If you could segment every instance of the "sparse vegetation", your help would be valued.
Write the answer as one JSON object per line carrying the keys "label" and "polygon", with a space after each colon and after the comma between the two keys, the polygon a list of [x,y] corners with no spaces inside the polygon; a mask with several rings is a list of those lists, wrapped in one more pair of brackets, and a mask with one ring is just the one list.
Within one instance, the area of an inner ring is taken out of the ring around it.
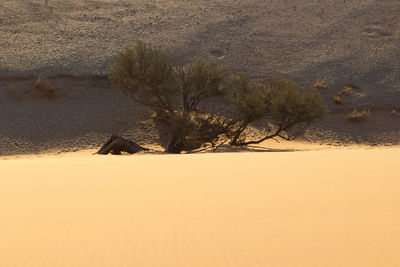
{"label": "sparse vegetation", "polygon": [[226,131],[217,115],[207,116],[207,112],[199,109],[199,105],[210,99],[223,94],[223,82],[225,78],[225,73],[215,65],[198,61],[186,66],[178,64],[174,65],[172,60],[162,49],[147,43],[139,42],[133,47],[126,47],[117,58],[109,76],[112,85],[122,90],[123,93],[134,101],[153,109],[156,113],[156,118],[163,122],[168,129],[168,133],[171,137],[166,151],[172,153],[178,153],[184,150],[189,151],[198,148],[203,142],[210,142],[213,146],[215,140]]}
{"label": "sparse vegetation", "polygon": [[347,86],[339,92],[339,95],[348,95],[352,94],[353,88],[354,87],[348,86]]}
{"label": "sparse vegetation", "polygon": [[28,97],[37,97],[51,99],[58,97],[56,96],[60,96],[57,92],[57,91],[56,87],[48,80],[39,77],[28,83],[28,86],[24,87],[14,87],[10,88],[8,95],[13,98],[20,100],[25,98]]}
{"label": "sparse vegetation", "polygon": [[363,111],[357,111],[359,110],[355,109],[347,116],[347,120],[350,122],[355,123],[364,122],[368,120],[369,119],[370,111],[366,109],[361,110]]}
{"label": "sparse vegetation", "polygon": [[314,84],[314,88],[319,89],[325,89],[329,87],[322,81],[318,80],[317,80]]}
{"label": "sparse vegetation", "polygon": [[[228,142],[232,145],[237,146],[259,143],[269,138],[280,137],[290,141],[304,131],[311,122],[322,117],[325,111],[320,94],[313,88],[300,89],[298,85],[291,81],[286,79],[269,78],[262,81],[253,81],[245,75],[237,76],[231,76],[213,64],[197,61],[186,65],[180,64],[174,64],[172,58],[160,48],[144,42],[137,42],[136,46],[124,48],[116,58],[115,63],[111,69],[109,78],[112,85],[122,91],[125,95],[133,100],[154,110],[156,120],[163,123],[170,138],[165,152],[172,153],[179,153],[183,151],[192,151],[209,144],[215,151],[221,144]],[[250,124],[256,121],[264,121],[267,129],[263,138],[256,140],[246,140],[244,133]],[[231,107],[217,112],[212,109],[207,109],[205,105],[217,98],[228,103]]]}
{"label": "sparse vegetation", "polygon": [[336,104],[342,104],[343,102],[341,98],[339,97],[341,96],[336,96],[333,98],[333,102]]}
{"label": "sparse vegetation", "polygon": [[34,83],[33,87],[34,91],[35,94],[42,97],[51,98],[55,98],[56,96],[56,89],[54,85],[49,81],[48,80],[44,80],[39,77]]}
{"label": "sparse vegetation", "polygon": [[[232,103],[234,110],[236,110],[236,115],[240,120],[240,125],[236,130],[231,142],[232,145],[242,145],[257,144],[271,138],[279,137],[288,140],[292,140],[305,131],[309,124],[315,120],[322,118],[327,109],[323,106],[321,95],[312,88],[300,89],[298,85],[291,80],[278,78],[268,78],[261,82],[251,82],[245,77],[240,77],[238,82],[233,83],[230,89],[234,96]],[[257,140],[246,140],[242,135],[250,123],[259,120],[264,121],[266,128],[264,136]]]}

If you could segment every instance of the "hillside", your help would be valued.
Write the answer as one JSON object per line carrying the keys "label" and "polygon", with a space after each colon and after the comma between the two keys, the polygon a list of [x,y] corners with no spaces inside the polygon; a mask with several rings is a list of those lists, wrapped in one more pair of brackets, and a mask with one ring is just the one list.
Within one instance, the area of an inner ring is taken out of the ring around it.
{"label": "hillside", "polygon": [[[268,75],[284,75],[302,84],[311,84],[320,79],[329,86],[322,91],[331,112],[327,120],[316,125],[323,133],[321,139],[335,137],[337,133],[344,134],[340,139],[352,142],[385,143],[384,139],[390,143],[399,143],[400,116],[391,116],[392,109],[400,110],[400,19],[398,15],[400,2],[396,0],[345,0],[320,1],[314,0],[285,1],[281,0],[243,0],[195,1],[185,0],[163,1],[119,1],[49,0],[49,6],[44,8],[42,0],[3,0],[0,9],[0,78],[0,87],[4,97],[12,84],[3,77],[15,77],[13,83],[20,77],[31,75],[44,76],[66,74],[79,76],[102,75],[106,74],[116,54],[122,47],[140,39],[159,44],[178,56],[195,57],[217,62],[225,68],[234,72],[247,72],[253,77],[258,78]],[[367,108],[372,111],[370,121],[362,126],[349,126],[344,117],[355,108]],[[354,88],[352,95],[344,97],[345,105],[334,105],[331,100],[346,84]],[[9,137],[20,130],[9,126],[6,131],[2,128],[0,135]],[[3,98],[2,113],[14,113],[14,108],[7,104],[8,100]],[[78,131],[81,135],[90,132],[89,128]],[[0,122],[7,121],[7,117],[0,115]],[[105,82],[101,90],[110,91]]]}

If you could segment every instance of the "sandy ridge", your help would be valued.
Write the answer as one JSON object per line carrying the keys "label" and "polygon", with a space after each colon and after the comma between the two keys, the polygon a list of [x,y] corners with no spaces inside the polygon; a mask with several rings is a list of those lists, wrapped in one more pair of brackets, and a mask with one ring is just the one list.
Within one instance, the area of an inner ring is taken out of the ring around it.
{"label": "sandy ridge", "polygon": [[86,153],[0,161],[2,173],[0,180],[0,265],[20,267],[115,266],[172,267],[189,266],[232,267],[255,266],[288,267],[296,266],[321,267],[373,267],[378,266],[399,267],[400,237],[398,159],[399,149],[343,150],[332,150],[301,152],[199,154],[187,155],[115,156],[93,156]]}

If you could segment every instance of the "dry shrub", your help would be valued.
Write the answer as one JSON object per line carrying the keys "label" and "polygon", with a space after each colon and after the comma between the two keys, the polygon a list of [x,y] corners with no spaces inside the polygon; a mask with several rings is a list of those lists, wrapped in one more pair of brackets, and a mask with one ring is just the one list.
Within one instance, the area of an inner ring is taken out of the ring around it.
{"label": "dry shrub", "polygon": [[13,87],[9,89],[8,96],[18,100],[22,100],[28,98],[36,97],[43,98],[52,99],[64,95],[59,93],[57,88],[47,79],[43,79],[39,77],[37,78],[29,76],[28,78],[23,77],[18,80],[23,81],[32,81],[25,86]]}
{"label": "dry shrub", "polygon": [[[268,139],[278,137],[288,140],[292,140],[304,132],[307,127],[314,121],[323,117],[327,110],[323,104],[322,97],[320,93],[314,88],[301,88],[293,81],[283,78],[268,78],[263,81],[252,81],[246,76],[239,76],[229,85],[229,89],[231,96],[231,104],[237,118],[239,118],[239,125],[233,133],[230,144],[240,146],[260,143]],[[245,131],[249,124],[263,120],[267,127],[274,130],[264,132],[265,136],[261,139],[248,141],[242,138]]]}
{"label": "dry shrub", "polygon": [[338,93],[341,95],[350,95],[352,93],[353,89],[353,87],[349,86],[347,86]]}
{"label": "dry shrub", "polygon": [[54,98],[57,96],[56,93],[56,89],[54,85],[48,80],[41,79],[40,76],[34,83],[33,88],[36,95],[48,98]]}
{"label": "dry shrub", "polygon": [[318,89],[325,89],[329,87],[322,81],[318,80],[314,83],[314,87]]}
{"label": "dry shrub", "polygon": [[364,122],[368,120],[370,113],[370,111],[365,109],[361,111],[359,111],[356,109],[346,117],[348,121],[353,123]]}
{"label": "dry shrub", "polygon": [[341,98],[339,97],[341,96],[336,96],[333,98],[333,102],[336,104],[342,104],[343,102]]}
{"label": "dry shrub", "polygon": [[181,114],[172,118],[168,122],[170,125],[169,134],[171,137],[166,149],[166,153],[179,153],[183,151],[193,151],[201,148],[202,147],[208,147],[215,150],[226,141],[226,137],[230,135],[231,125],[233,122],[229,121],[229,119],[219,115],[220,114],[207,114],[193,113],[189,116],[185,116]]}

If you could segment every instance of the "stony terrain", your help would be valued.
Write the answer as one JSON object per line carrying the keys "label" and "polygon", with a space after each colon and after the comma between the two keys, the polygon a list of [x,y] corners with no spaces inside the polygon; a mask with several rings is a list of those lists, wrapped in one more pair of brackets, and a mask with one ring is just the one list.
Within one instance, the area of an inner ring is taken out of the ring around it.
{"label": "stony terrain", "polygon": [[[0,12],[0,137],[2,144],[0,154],[8,154],[14,145],[24,151],[31,152],[55,142],[49,147],[57,147],[72,140],[80,147],[101,140],[112,132],[140,131],[134,125],[142,120],[133,111],[142,108],[133,106],[111,89],[105,79],[93,83],[92,75],[106,75],[115,55],[123,46],[132,44],[138,39],[151,41],[164,47],[176,55],[188,59],[196,57],[215,62],[233,72],[248,72],[252,77],[260,78],[266,75],[284,75],[302,84],[313,84],[317,79],[322,81],[329,87],[321,89],[331,112],[326,120],[315,125],[315,129],[307,138],[312,141],[345,142],[365,142],[371,144],[398,144],[400,140],[400,117],[397,112],[400,108],[400,2],[396,0],[334,0],[330,1],[310,0],[289,1],[277,0],[199,0],[142,1],[92,0],[50,0],[46,8],[41,0],[2,0]],[[25,87],[33,81],[24,79],[30,75],[48,77],[66,92],[66,96],[53,101],[34,99],[14,100],[7,95],[12,87]],[[356,108],[369,109],[371,113],[369,121],[361,124],[349,124],[344,117]],[[343,104],[335,105],[331,99],[346,86],[353,86],[351,94],[342,96]],[[117,116],[127,123],[114,123]]]}

